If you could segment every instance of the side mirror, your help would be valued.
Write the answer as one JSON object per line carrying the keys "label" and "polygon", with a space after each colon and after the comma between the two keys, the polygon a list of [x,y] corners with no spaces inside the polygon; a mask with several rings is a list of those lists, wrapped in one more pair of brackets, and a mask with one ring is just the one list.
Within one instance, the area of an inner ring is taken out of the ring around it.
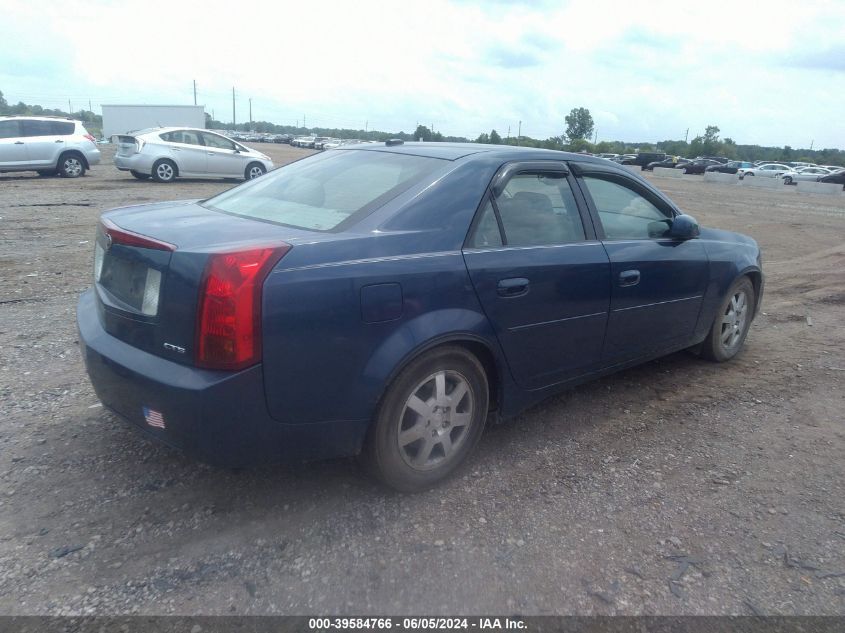
{"label": "side mirror", "polygon": [[669,230],[668,237],[680,240],[686,240],[696,238],[700,235],[700,230],[698,222],[690,215],[682,214],[675,217]]}

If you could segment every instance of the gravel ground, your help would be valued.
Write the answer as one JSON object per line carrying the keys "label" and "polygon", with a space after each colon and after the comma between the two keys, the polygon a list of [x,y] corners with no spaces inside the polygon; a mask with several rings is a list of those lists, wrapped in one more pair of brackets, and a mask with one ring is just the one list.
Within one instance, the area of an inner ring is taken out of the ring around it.
{"label": "gravel ground", "polygon": [[[704,224],[750,233],[763,245],[768,286],[762,314],[752,327],[745,352],[733,362],[715,366],[683,352],[572,390],[487,433],[469,464],[447,483],[424,494],[402,495],[386,491],[362,475],[352,460],[234,472],[212,469],[144,439],[100,406],[83,371],[73,316],[78,294],[91,284],[92,237],[99,212],[118,205],[158,200],[204,197],[233,185],[226,182],[180,181],[170,186],[138,181],[112,168],[108,147],[102,164],[78,181],[9,174],[0,177],[0,614],[270,614],[348,613],[507,614],[845,614],[845,490],[843,417],[845,365],[845,198],[702,183],[701,178],[650,178]],[[279,164],[308,153],[284,146],[262,146]]]}

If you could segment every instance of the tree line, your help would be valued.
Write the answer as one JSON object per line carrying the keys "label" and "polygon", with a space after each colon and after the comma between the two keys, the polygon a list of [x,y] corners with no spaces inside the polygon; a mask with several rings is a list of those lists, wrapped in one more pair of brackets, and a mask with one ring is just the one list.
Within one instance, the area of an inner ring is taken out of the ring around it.
{"label": "tree line", "polygon": [[[719,139],[720,129],[715,125],[709,125],[689,142],[681,140],[666,140],[655,143],[614,141],[589,142],[595,128],[589,108],[573,108],[564,120],[565,128],[561,135],[541,140],[526,136],[504,138],[494,129],[475,138],[475,143],[515,145],[576,152],[627,154],[643,151],[657,151],[672,155],[691,157],[702,156],[722,156],[730,159],[752,161],[801,161],[822,164],[845,165],[845,151],[833,148],[815,149],[785,147],[772,147],[739,144],[731,138]],[[423,140],[429,142],[472,142],[466,137],[444,135],[420,124],[412,133],[343,128],[303,127],[277,124],[265,121],[244,122],[234,126],[229,122],[216,120],[206,113],[206,128],[266,133],[289,134],[298,136],[311,134],[336,138],[354,138],[380,141],[397,138],[407,141]],[[98,137],[102,132],[102,116],[83,109],[73,112],[22,103],[8,104],[0,90],[0,115],[24,115],[67,116],[83,121],[90,132]]]}

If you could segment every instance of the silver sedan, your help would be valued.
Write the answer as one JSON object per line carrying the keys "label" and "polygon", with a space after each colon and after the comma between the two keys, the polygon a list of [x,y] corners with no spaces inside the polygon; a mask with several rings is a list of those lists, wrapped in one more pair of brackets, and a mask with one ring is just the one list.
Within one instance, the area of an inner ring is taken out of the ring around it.
{"label": "silver sedan", "polygon": [[799,181],[817,181],[821,178],[832,173],[830,170],[820,167],[800,167],[785,173],[780,176],[785,185],[790,185],[795,184]]}
{"label": "silver sedan", "polygon": [[128,135],[116,135],[112,139],[118,146],[113,162],[119,170],[128,171],[135,177],[142,180],[151,178],[159,182],[171,182],[178,177],[225,178],[242,178],[247,180],[259,177],[274,167],[271,159],[264,154],[240,144],[226,137],[207,130],[192,128],[159,128]]}

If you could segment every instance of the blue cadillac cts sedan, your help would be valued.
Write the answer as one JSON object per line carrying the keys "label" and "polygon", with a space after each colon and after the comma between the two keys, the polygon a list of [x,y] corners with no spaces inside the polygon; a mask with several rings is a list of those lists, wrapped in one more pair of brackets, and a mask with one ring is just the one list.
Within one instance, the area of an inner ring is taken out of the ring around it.
{"label": "blue cadillac cts sedan", "polygon": [[98,396],[107,407],[157,439],[212,463],[229,466],[360,454],[374,474],[393,488],[408,491],[423,489],[443,479],[469,456],[488,419],[510,416],[565,387],[690,347],[711,361],[727,361],[740,352],[764,290],[760,251],[753,238],[701,227],[648,182],[610,161],[548,150],[469,144],[421,144],[390,141],[382,145],[355,145],[311,156],[209,199],[124,207],[104,213],[96,235],[93,287],[78,302],[78,325],[86,367]]}

